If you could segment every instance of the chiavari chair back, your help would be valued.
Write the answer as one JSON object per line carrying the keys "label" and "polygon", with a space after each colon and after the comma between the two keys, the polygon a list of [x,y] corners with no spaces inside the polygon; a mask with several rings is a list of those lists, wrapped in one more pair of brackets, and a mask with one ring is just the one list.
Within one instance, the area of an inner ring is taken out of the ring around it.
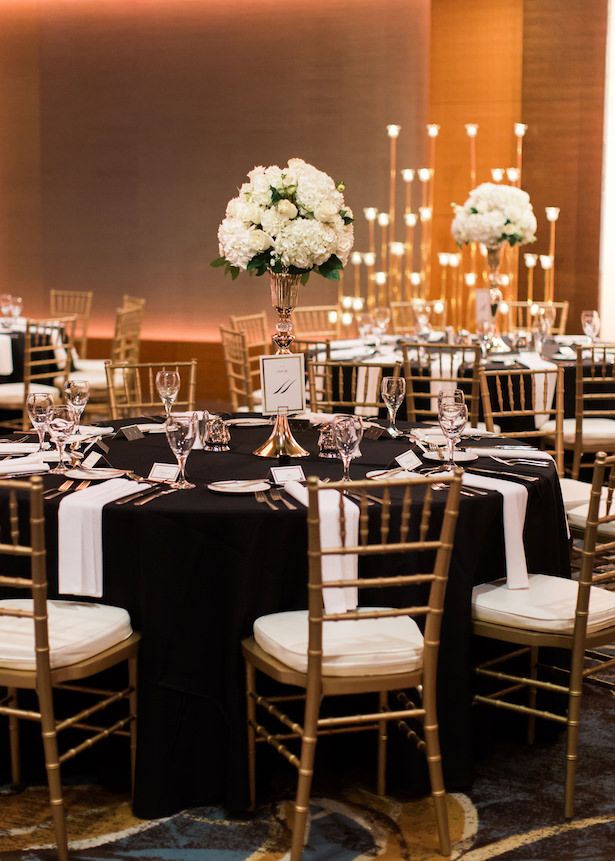
{"label": "chiavari chair back", "polygon": [[[19,723],[22,719],[40,723],[58,859],[68,861],[67,834],[60,768],[63,763],[113,734],[129,737],[133,779],[136,748],[136,695],[138,634],[133,633],[128,613],[120,608],[91,603],[47,599],[45,527],[41,477],[35,477],[27,481],[0,480],[0,517],[7,528],[0,543],[0,556],[3,562],[0,584],[4,594],[18,589],[20,597],[26,590],[29,597],[0,599],[0,687],[6,689],[6,695],[0,699],[0,714],[8,718],[10,745],[11,779],[16,786],[21,783]],[[117,690],[101,689],[100,683],[91,686],[75,684],[121,663],[128,664],[128,683]],[[77,711],[57,719],[54,710],[54,691],[80,692],[88,701]],[[59,739],[66,737],[66,731],[85,733],[84,740],[70,738],[70,747],[60,754]],[[28,702],[20,703],[22,690],[34,691],[38,699],[38,711]],[[125,706],[113,713],[107,724],[104,718],[104,708]]]}
{"label": "chiavari chair back", "polygon": [[463,391],[468,409],[469,420],[472,427],[478,427],[481,400],[478,371],[480,364],[480,348],[476,346],[460,346],[425,343],[402,343],[403,371],[406,381],[406,399],[408,420],[413,422],[438,419],[438,408],[437,397],[439,390],[450,391],[458,388]]}
{"label": "chiavari chair back", "polygon": [[144,313],[144,305],[131,305],[117,309],[110,358],[112,362],[139,362],[141,331]]}
{"label": "chiavari chair back", "polygon": [[132,308],[136,307],[144,310],[146,302],[145,298],[133,296],[129,294],[124,294],[122,298],[122,308]]}
{"label": "chiavari chair back", "polygon": [[339,330],[338,319],[339,315],[337,305],[323,305],[321,306],[301,306],[294,309],[291,318],[295,336],[301,341],[321,341],[339,338]]}
{"label": "chiavari chair back", "polygon": [[260,392],[258,388],[260,377],[260,369],[254,366],[251,360],[246,334],[242,331],[230,329],[221,326],[220,330],[232,411],[254,411],[260,406],[261,402]]}
{"label": "chiavari chair back", "polygon": [[50,317],[75,316],[75,345],[80,357],[85,358],[87,354],[87,338],[93,298],[93,291],[54,290],[53,288],[50,292]]}
{"label": "chiavari chair back", "polygon": [[[501,582],[483,584],[473,590],[473,630],[476,635],[506,642],[514,646],[512,651],[481,663],[476,671],[490,691],[476,695],[475,702],[523,714],[529,717],[528,738],[533,742],[536,717],[565,725],[567,731],[565,760],[564,813],[566,819],[572,818],[574,811],[574,788],[577,765],[583,683],[585,679],[615,666],[615,658],[611,652],[601,652],[599,648],[615,641],[615,569],[613,562],[615,547],[615,457],[599,453],[596,458],[589,505],[585,506],[586,517],[581,568],[578,582],[548,575],[530,575],[528,590],[510,590]],[[565,649],[570,653],[570,670],[562,681],[561,659],[557,668],[548,668],[539,657],[539,648]],[[537,694],[542,690],[561,697],[566,706],[561,712],[552,706],[540,707]],[[557,682],[538,677],[541,669],[550,669]],[[524,655],[529,663],[529,672],[518,664]],[[520,699],[519,692],[525,692],[527,697]]]}
{"label": "chiavari chair back", "polygon": [[[415,480],[322,483],[309,477],[307,490],[299,489],[308,508],[308,610],[274,614],[256,619],[253,635],[242,643],[247,672],[250,799],[255,803],[256,742],[268,742],[299,770],[290,861],[302,858],[317,737],[346,731],[373,730],[378,734],[377,792],[385,794],[387,721],[394,720],[407,737],[426,751],[440,850],[444,856],[450,852],[446,799],[442,776],[436,708],[436,676],[443,604],[459,503],[460,471],[443,480],[447,488],[446,503],[434,489],[435,477],[422,477]],[[323,702],[328,696],[377,693],[377,707],[358,714],[326,716]],[[256,670],[279,682],[303,690],[303,694],[269,698],[256,692]],[[385,590],[384,606],[375,606],[371,595],[368,607],[358,607],[361,590]],[[303,722],[284,710],[304,699]],[[423,701],[413,702],[403,690],[421,688]],[[383,504],[369,509],[368,495],[382,493]],[[425,739],[420,739],[407,721],[421,723]],[[327,529],[333,520],[338,520],[335,540]],[[293,740],[301,744],[299,754],[292,752]],[[351,492],[359,505],[350,502],[344,493]],[[424,620],[423,636],[415,618]],[[392,500],[400,503],[393,515]],[[268,728],[273,719],[280,726]]]}
{"label": "chiavari chair back", "polygon": [[181,387],[172,408],[179,412],[184,411],[189,412],[195,410],[197,359],[187,361],[158,363],[105,362],[105,369],[107,380],[107,389],[110,408],[110,416],[112,420],[161,412],[162,402],[156,386],[156,376],[159,371],[176,371],[180,374]]}
{"label": "chiavari chair back", "polygon": [[308,358],[307,367],[310,409],[316,412],[330,413],[335,412],[352,412],[365,416],[376,416],[383,407],[381,396],[381,384],[384,376],[399,377],[402,365],[399,361],[393,365],[382,363],[364,363],[315,358]]}
{"label": "chiavari chair back", "polygon": [[535,325],[540,316],[547,317],[550,328],[550,333],[554,335],[565,333],[569,308],[568,300],[557,302],[537,302],[519,301],[515,300],[508,302],[510,317],[510,324],[514,328],[530,331]]}
{"label": "chiavari chair back", "polygon": [[429,324],[435,328],[445,328],[447,319],[447,301],[443,299],[428,300],[398,301],[390,303],[391,313],[391,331],[395,334],[408,334],[415,331],[419,322],[417,314],[421,312],[428,316]]}
{"label": "chiavari chair back", "polygon": [[499,436],[542,442],[554,457],[559,475],[563,476],[563,446],[564,386],[563,367],[546,369],[524,369],[502,368],[493,370],[479,369],[480,386],[486,429],[493,432],[495,423],[500,426]]}
{"label": "chiavari chair back", "polygon": [[232,315],[230,318],[230,328],[245,333],[247,345],[251,350],[254,348],[259,349],[261,354],[270,352],[271,342],[271,337],[268,331],[267,313],[263,311],[255,314],[247,315]]}

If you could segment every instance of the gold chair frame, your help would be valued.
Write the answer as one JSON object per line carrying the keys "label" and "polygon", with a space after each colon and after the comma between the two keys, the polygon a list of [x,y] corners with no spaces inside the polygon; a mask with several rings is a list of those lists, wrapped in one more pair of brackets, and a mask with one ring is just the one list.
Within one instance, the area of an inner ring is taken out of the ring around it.
{"label": "gold chair frame", "polygon": [[129,294],[124,294],[122,298],[122,308],[125,309],[134,308],[138,308],[144,311],[146,300],[145,298],[133,296]]}
{"label": "gold chair frame", "polygon": [[[606,407],[601,409],[598,405],[602,401],[606,402],[615,400],[615,343],[604,343],[597,346],[576,346],[575,375],[575,438],[573,443],[563,443],[564,449],[573,451],[572,477],[578,480],[584,453],[594,453],[609,448],[604,440],[594,443],[583,439],[583,419],[588,418],[605,417],[615,419],[615,409]],[[583,357],[589,350],[591,353],[588,365]],[[611,450],[615,450],[615,439]],[[612,358],[606,357],[609,352]]]}
{"label": "gold chair frame", "polygon": [[263,311],[258,313],[249,315],[232,315],[230,318],[230,328],[245,333],[248,347],[252,348],[256,347],[263,348],[263,352],[270,352],[271,340],[266,312]]}
{"label": "gold chair frame", "polygon": [[[254,807],[256,791],[256,742],[267,742],[298,769],[298,777],[290,860],[299,861],[302,855],[317,737],[345,732],[377,731],[377,792],[384,795],[386,780],[387,721],[396,721],[408,737],[426,751],[438,833],[440,853],[448,857],[450,849],[446,796],[442,774],[436,706],[436,674],[443,605],[459,503],[461,472],[444,480],[450,486],[438,537],[428,537],[432,510],[433,485],[438,479],[430,477],[394,482],[403,492],[400,526],[392,530],[390,521],[391,481],[362,481],[324,484],[314,477],[308,478],[308,661],[306,674],[290,668],[260,648],[253,637],[243,640],[242,647],[246,664],[250,798]],[[367,618],[390,618],[400,616],[419,616],[425,619],[423,667],[407,672],[350,677],[325,675],[322,668],[324,623]],[[332,555],[382,556],[395,553],[436,554],[432,570],[424,573],[387,576],[322,583],[322,559]],[[344,586],[361,588],[407,587],[412,585],[427,589],[430,597],[424,603],[395,609],[377,608],[364,612],[328,613],[323,610],[323,589]],[[346,535],[342,492],[350,491],[359,498],[360,522],[358,545],[326,550],[321,543],[318,493],[323,488],[340,490],[340,535]],[[320,717],[321,702],[324,697],[358,693],[378,693],[378,709],[366,714]],[[304,693],[288,696],[261,696],[256,691],[256,669],[280,683],[300,688]],[[379,529],[372,529],[373,543],[369,541],[368,495],[377,489],[383,493]],[[299,723],[283,711],[285,701],[291,702],[304,699],[303,724]],[[257,706],[281,724],[281,732],[271,732],[257,720]],[[422,686],[422,706],[415,705],[402,691]],[[409,719],[423,722],[424,741],[405,723]],[[411,509],[418,492],[424,494],[419,514],[414,518]],[[293,739],[300,741],[300,756],[293,754],[285,742]],[[389,707],[389,693],[399,690],[398,705]],[[410,537],[411,521],[417,524],[418,540]]]}
{"label": "gold chair frame", "polygon": [[74,337],[75,345],[81,358],[87,358],[87,341],[93,296],[93,291],[82,291],[60,290],[50,289],[50,317],[56,317],[75,316],[76,323]]}
{"label": "gold chair frame", "polygon": [[[416,304],[412,301],[396,301],[390,303],[391,315],[391,330],[393,334],[398,334],[403,335],[416,330],[417,321],[416,316]],[[447,300],[443,298],[439,299],[424,300],[424,304],[430,308],[430,313],[438,317],[436,327],[444,328],[446,326],[448,306]],[[434,305],[439,303],[442,307],[442,311],[439,313],[434,312]]]}
{"label": "gold chair frame", "polygon": [[147,415],[149,411],[160,412],[162,403],[156,387],[156,374],[162,370],[179,371],[182,387],[174,404],[175,411],[193,411],[195,407],[197,364],[197,359],[187,361],[144,363],[120,362],[105,361],[105,368],[111,420]]}
{"label": "gold chair frame", "polygon": [[[474,696],[474,702],[528,715],[528,740],[533,743],[536,718],[542,718],[566,726],[567,733],[565,762],[564,815],[567,820],[574,816],[574,787],[578,757],[578,745],[583,687],[584,680],[615,665],[615,657],[592,653],[593,664],[586,665],[586,649],[592,649],[615,642],[615,625],[591,633],[587,632],[588,612],[591,586],[602,586],[615,582],[615,567],[594,574],[594,563],[597,555],[614,554],[615,541],[598,542],[601,527],[615,522],[615,509],[612,504],[615,481],[615,456],[608,457],[602,452],[596,456],[584,542],[573,633],[540,632],[479,621],[473,621],[473,633],[479,636],[502,641],[520,647],[497,658],[482,663],[476,669],[478,676],[505,685],[502,689],[491,694]],[[538,679],[540,647],[562,648],[571,653],[571,665],[568,684],[559,684]],[[539,691],[558,693],[567,699],[566,715],[537,707],[537,695]],[[516,660],[523,656],[529,658],[529,675],[500,669],[509,659]],[[607,469],[610,473],[605,515],[599,516],[599,503]],[[524,690],[528,692],[528,705],[510,701],[510,695]]]}
{"label": "gold chair frame", "polygon": [[247,408],[251,413],[256,407],[254,392],[258,387],[258,383],[260,379],[260,369],[253,368],[249,349],[245,332],[220,326],[220,332],[232,411],[236,412],[242,408]]}
{"label": "gold chair frame", "polygon": [[[130,760],[133,785],[136,753],[137,677],[137,654],[140,635],[135,632],[127,639],[90,658],[56,668],[51,669],[48,633],[46,558],[44,531],[43,482],[39,476],[28,481],[0,480],[3,503],[7,505],[10,525],[10,542],[0,543],[0,555],[18,557],[30,562],[30,577],[0,576],[0,587],[32,591],[32,611],[0,608],[0,615],[25,617],[33,619],[36,666],[32,671],[0,667],[0,687],[7,688],[7,694],[0,701],[0,715],[8,716],[10,743],[11,777],[14,786],[21,783],[19,743],[19,719],[40,722],[52,815],[59,861],[68,861],[67,835],[60,769],[63,763],[113,734],[128,737],[130,741]],[[128,686],[118,691],[74,684],[123,662],[128,663]],[[60,720],[54,716],[53,690],[83,693],[94,698],[94,704]],[[122,701],[128,703],[128,716],[111,719],[113,723],[105,727],[98,726],[99,712]],[[85,731],[88,735],[85,740],[60,754],[58,748],[58,736],[66,729]],[[29,512],[30,544],[21,543],[18,510],[18,493],[20,500],[26,496]],[[38,710],[19,707],[18,692],[26,689],[36,692],[39,705]],[[98,718],[93,725],[89,720],[95,714]]]}
{"label": "gold chair frame", "polygon": [[[339,338],[339,313],[337,305],[320,305],[318,306],[300,306],[295,308],[292,314],[291,319],[295,336],[301,341],[324,341]],[[335,323],[330,322],[328,315],[333,312],[337,313]]]}
{"label": "gold chair frame", "polygon": [[536,308],[539,314],[547,307],[554,309],[556,313],[555,320],[550,329],[551,334],[555,335],[565,333],[569,309],[569,301],[552,302],[522,301],[515,300],[508,302],[510,313],[510,323],[511,327],[528,331],[532,329]]}
{"label": "gold chair frame", "polygon": [[[394,365],[373,363],[360,363],[349,361],[323,360],[313,358],[307,360],[307,369],[310,410],[322,412],[345,412],[358,409],[369,411],[373,411],[375,416],[384,406],[381,396],[381,381],[384,376],[400,377],[402,363],[397,361]],[[374,387],[373,373],[377,374],[374,399],[368,398],[368,386]],[[342,397],[345,389],[350,391],[350,398]]]}

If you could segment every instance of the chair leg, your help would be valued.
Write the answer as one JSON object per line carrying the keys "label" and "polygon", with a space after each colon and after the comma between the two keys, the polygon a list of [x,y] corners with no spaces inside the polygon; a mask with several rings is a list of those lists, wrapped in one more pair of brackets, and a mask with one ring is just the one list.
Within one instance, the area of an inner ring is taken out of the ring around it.
{"label": "chair leg", "polygon": [[[16,787],[21,784],[21,770],[20,753],[19,730],[19,719],[15,716],[9,716],[9,723],[10,757],[11,761],[11,778],[12,784]],[[13,708],[18,708],[17,689],[13,688],[8,688],[8,705]]]}
{"label": "chair leg", "polygon": [[134,799],[137,738],[137,722],[138,704],[137,689],[138,677],[137,656],[132,656],[128,661],[129,685],[131,689],[129,696],[129,707],[132,718],[130,725],[130,756],[131,778],[131,794]]}
{"label": "chair leg", "polygon": [[450,855],[450,840],[446,794],[444,786],[438,731],[438,726],[435,716],[426,712],[424,726],[427,759],[431,788],[431,792],[435,808],[435,813],[439,842],[440,853],[446,857]]}
{"label": "chair leg", "polygon": [[[530,648],[530,675],[531,679],[536,680],[537,676],[538,648],[534,646]],[[536,719],[535,715],[529,715],[528,722],[527,738],[530,745],[534,744],[535,739]],[[529,689],[529,702],[528,704],[530,708],[536,708],[537,696],[537,688],[532,686]]]}
{"label": "chair leg", "polygon": [[571,477],[576,480],[578,480],[580,471],[581,452],[575,448],[573,457],[573,461],[571,473]]}
{"label": "chair leg", "polygon": [[58,755],[57,737],[52,709],[41,702],[41,725],[50,802],[58,856],[59,861],[68,861],[68,844],[65,811],[60,773],[60,766]]}
{"label": "chair leg", "polygon": [[294,811],[294,817],[290,861],[300,861],[305,841],[305,834],[309,811],[309,802],[317,740],[317,726],[320,701],[320,697],[308,691],[306,697],[305,715],[302,739],[298,780]]}
{"label": "chair leg", "polygon": [[255,687],[255,667],[248,661],[246,661],[246,677],[247,711],[248,751],[248,773],[250,805],[250,810],[254,810],[256,805],[256,734],[253,726],[256,716],[256,709],[254,697],[256,692]]}
{"label": "chair leg", "polygon": [[[377,762],[377,794],[383,796],[386,791],[386,763],[387,741],[388,721],[383,720],[378,722],[378,739]],[[382,712],[386,711],[388,706],[388,696],[387,692],[379,692],[379,710]]]}
{"label": "chair leg", "polygon": [[[566,820],[572,819],[574,814],[574,797],[575,783],[578,755],[578,744],[581,708],[582,688],[583,683],[582,670],[582,662],[573,654],[573,664],[571,670],[567,722],[566,752],[564,814]],[[581,666],[576,666],[578,662]]]}

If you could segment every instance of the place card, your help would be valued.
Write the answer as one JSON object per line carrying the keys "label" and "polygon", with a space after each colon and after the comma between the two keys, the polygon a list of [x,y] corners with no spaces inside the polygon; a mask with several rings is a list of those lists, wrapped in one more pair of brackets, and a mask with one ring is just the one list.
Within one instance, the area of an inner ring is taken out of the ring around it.
{"label": "place card", "polygon": [[96,452],[92,452],[85,458],[84,458],[81,464],[81,468],[93,468],[98,462],[102,458],[102,454]]}
{"label": "place card", "polygon": [[260,356],[260,362],[261,384],[263,399],[262,415],[276,415],[283,412],[290,413],[303,412],[305,408],[305,383],[304,358],[303,354],[279,354],[281,355]]}
{"label": "place card", "polygon": [[396,461],[402,469],[409,471],[413,470],[418,466],[422,465],[422,462],[416,454],[412,450],[408,450],[395,458]]}
{"label": "place card", "polygon": [[273,479],[276,484],[283,484],[289,481],[305,481],[305,475],[301,466],[283,466],[279,467],[272,467],[270,471]]}
{"label": "place card", "polygon": [[179,475],[179,466],[173,464],[156,462],[153,465],[147,478],[148,480],[161,481],[176,481]]}
{"label": "place card", "polygon": [[144,438],[144,435],[141,429],[136,424],[134,425],[125,426],[121,428],[121,432],[127,440],[131,441]]}

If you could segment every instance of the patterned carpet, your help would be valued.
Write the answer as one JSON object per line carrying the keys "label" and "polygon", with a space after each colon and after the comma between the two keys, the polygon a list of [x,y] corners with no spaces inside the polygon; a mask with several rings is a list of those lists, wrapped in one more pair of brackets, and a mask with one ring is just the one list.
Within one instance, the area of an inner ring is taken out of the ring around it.
{"label": "patterned carpet", "polygon": [[[531,748],[513,734],[481,763],[474,786],[468,793],[448,796],[454,859],[481,861],[494,858],[511,861],[613,861],[615,854],[615,734],[612,730],[615,703],[613,690],[589,686],[584,702],[575,821],[566,825],[562,818],[563,737],[541,742]],[[220,808],[194,808],[163,820],[143,821],[133,818],[127,799],[88,785],[68,788],[69,824],[74,861],[246,861],[282,861],[288,849],[290,804],[284,801],[262,806],[253,817],[227,819]],[[369,859],[421,861],[436,861],[437,855],[430,800],[381,799],[366,789],[352,788],[331,797],[313,799],[309,842],[303,857],[308,861],[365,861]],[[0,797],[0,861],[48,861],[53,858],[48,809],[45,789],[36,788]]]}

